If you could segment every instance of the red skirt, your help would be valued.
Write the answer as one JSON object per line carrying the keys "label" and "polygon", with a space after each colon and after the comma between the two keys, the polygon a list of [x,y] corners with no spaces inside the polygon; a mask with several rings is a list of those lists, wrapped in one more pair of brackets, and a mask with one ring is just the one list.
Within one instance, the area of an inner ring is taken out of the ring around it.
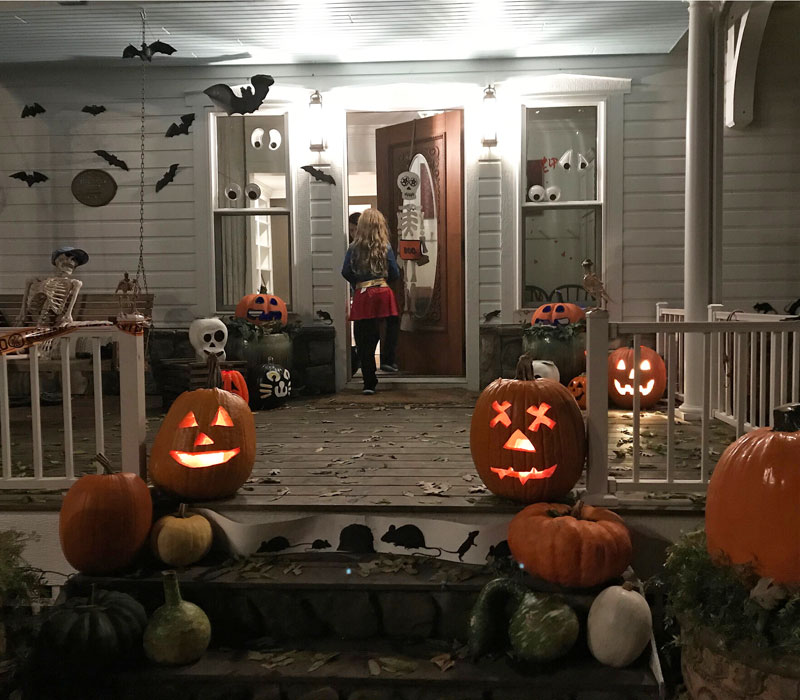
{"label": "red skirt", "polygon": [[376,287],[356,289],[354,293],[348,320],[353,321],[374,318],[381,318],[399,315],[393,291],[388,287]]}

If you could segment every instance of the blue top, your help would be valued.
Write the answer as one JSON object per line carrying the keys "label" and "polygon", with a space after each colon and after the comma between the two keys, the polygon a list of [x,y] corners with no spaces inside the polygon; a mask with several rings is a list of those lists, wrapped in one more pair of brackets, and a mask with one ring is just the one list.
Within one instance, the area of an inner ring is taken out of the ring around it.
{"label": "blue top", "polygon": [[[353,244],[351,244],[345,256],[342,269],[342,275],[353,287],[359,282],[383,278],[383,275],[377,274],[371,272],[357,273],[352,269],[351,260]],[[387,270],[388,274],[386,276],[387,282],[391,282],[399,278],[400,274],[394,253],[390,246],[388,246],[386,259],[387,263]]]}

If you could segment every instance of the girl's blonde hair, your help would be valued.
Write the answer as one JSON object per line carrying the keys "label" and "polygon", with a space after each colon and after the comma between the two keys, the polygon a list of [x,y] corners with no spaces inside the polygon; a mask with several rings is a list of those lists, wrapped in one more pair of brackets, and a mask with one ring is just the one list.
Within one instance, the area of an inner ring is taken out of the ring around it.
{"label": "girl's blonde hair", "polygon": [[387,250],[389,246],[388,227],[385,218],[381,212],[373,208],[369,208],[363,211],[359,219],[353,241],[352,248],[351,266],[354,272],[361,274],[369,273],[381,276],[387,276]]}

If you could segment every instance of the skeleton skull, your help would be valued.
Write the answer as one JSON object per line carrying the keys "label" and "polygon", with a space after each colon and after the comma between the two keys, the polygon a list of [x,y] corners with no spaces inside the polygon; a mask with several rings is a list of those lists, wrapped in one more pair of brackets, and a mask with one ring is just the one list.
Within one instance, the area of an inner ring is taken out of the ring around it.
{"label": "skeleton skull", "polygon": [[226,326],[218,317],[196,319],[192,322],[189,329],[189,340],[195,350],[197,359],[205,363],[210,355],[216,355],[219,360],[226,360],[225,347],[228,337],[228,331]]}
{"label": "skeleton skull", "polygon": [[416,198],[416,193],[420,183],[420,178],[416,173],[409,171],[404,171],[397,177],[397,184],[405,200],[412,200]]}

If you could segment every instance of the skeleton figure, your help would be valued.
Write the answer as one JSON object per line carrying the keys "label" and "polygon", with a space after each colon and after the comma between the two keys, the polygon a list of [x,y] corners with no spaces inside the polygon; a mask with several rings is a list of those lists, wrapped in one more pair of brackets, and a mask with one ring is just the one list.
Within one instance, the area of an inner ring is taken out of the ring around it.
{"label": "skeleton figure", "polygon": [[75,268],[86,263],[89,255],[83,250],[67,246],[57,249],[52,253],[51,261],[58,271],[56,276],[32,278],[27,281],[20,312],[16,320],[17,325],[34,325],[38,328],[49,327],[59,327],[73,322],[72,312],[83,282],[72,277]]}

